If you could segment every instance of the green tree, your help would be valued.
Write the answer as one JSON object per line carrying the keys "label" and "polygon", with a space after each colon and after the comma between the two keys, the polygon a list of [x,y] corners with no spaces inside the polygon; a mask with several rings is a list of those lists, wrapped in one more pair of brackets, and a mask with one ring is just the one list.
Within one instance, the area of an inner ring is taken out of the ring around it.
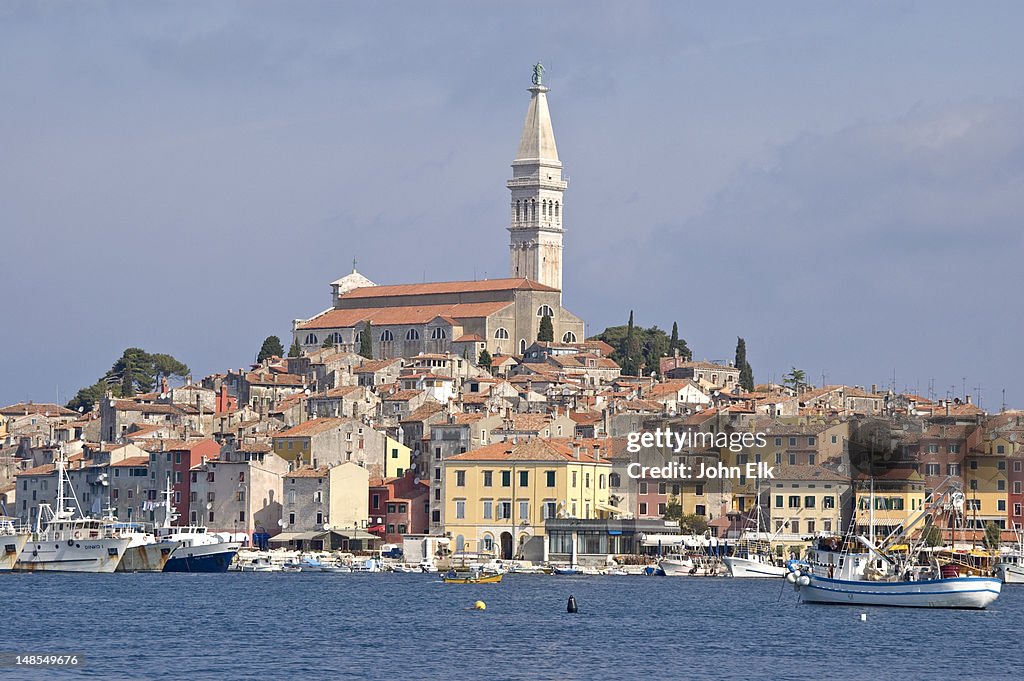
{"label": "green tree", "polygon": [[373,359],[372,342],[372,330],[370,321],[368,319],[364,324],[361,334],[359,348],[359,354],[366,359]]}
{"label": "green tree", "polygon": [[112,390],[115,396],[120,397],[120,384],[115,384],[112,386],[102,379],[92,385],[79,390],[74,397],[66,404],[67,408],[78,411],[87,412],[92,411],[95,405],[101,400],[108,389]]}
{"label": "green tree", "polygon": [[929,525],[924,532],[924,538],[925,544],[929,547],[933,547],[942,546],[944,542],[941,529],[937,526],[933,525]]}
{"label": "green tree", "polygon": [[685,534],[699,535],[705,533],[709,527],[705,517],[695,514],[682,514],[679,521],[680,528]]}
{"label": "green tree", "polygon": [[481,350],[478,359],[478,366],[485,369],[490,370],[492,363],[492,357],[486,348]]}
{"label": "green tree", "polygon": [[554,333],[552,321],[550,315],[544,315],[541,319],[537,336],[537,340],[540,341],[552,342],[554,338]]}
{"label": "green tree", "polygon": [[331,334],[327,334],[320,348],[332,348],[335,346],[335,342],[334,333],[329,333]]}
{"label": "green tree", "polygon": [[106,373],[94,384],[80,390],[68,404],[69,408],[76,409],[90,410],[109,389],[116,397],[131,397],[138,393],[148,393],[154,390],[162,378],[185,377],[189,374],[189,367],[170,355],[161,353],[151,354],[140,348],[127,348]]}
{"label": "green tree", "polygon": [[993,550],[998,548],[1001,541],[1001,528],[995,523],[990,521],[986,524],[985,531],[984,545],[988,548]]}
{"label": "green tree", "polygon": [[[656,326],[647,329],[628,324],[619,326],[609,327],[593,338],[606,342],[615,349],[611,356],[620,366],[624,375],[636,375],[641,372],[648,374],[653,371],[660,374],[660,362],[662,357],[672,354],[673,348],[671,339],[665,332]],[[676,346],[684,360],[689,360],[692,356],[684,341],[678,338]],[[631,311],[631,321],[633,316]]]}
{"label": "green tree", "polygon": [[739,384],[742,389],[749,392],[753,390],[754,386],[754,382],[752,369],[746,357],[746,349],[745,340],[739,336],[736,348],[734,366],[740,370]]}
{"label": "green tree", "polygon": [[283,357],[284,351],[280,338],[275,335],[271,335],[265,339],[257,356],[257,363],[261,362],[272,357]]}
{"label": "green tree", "polygon": [[669,354],[670,341],[667,335],[655,325],[649,329],[641,330],[642,340],[642,354],[644,366],[643,373],[661,375],[661,359]]}
{"label": "green tree", "polygon": [[783,384],[790,387],[798,394],[800,393],[802,388],[806,385],[805,371],[792,367],[791,372],[783,378]]}
{"label": "green tree", "polygon": [[638,375],[640,371],[642,359],[641,355],[642,351],[642,343],[638,333],[634,325],[634,314],[631,309],[627,326],[627,330],[623,345],[621,349],[622,361],[622,370],[624,374],[634,376]]}
{"label": "green tree", "polygon": [[668,498],[666,506],[666,510],[662,518],[667,521],[679,521],[683,516],[681,500],[677,496],[671,495]]}
{"label": "green tree", "polygon": [[301,356],[301,347],[296,336],[293,341],[289,349],[288,357],[292,358],[296,358]]}

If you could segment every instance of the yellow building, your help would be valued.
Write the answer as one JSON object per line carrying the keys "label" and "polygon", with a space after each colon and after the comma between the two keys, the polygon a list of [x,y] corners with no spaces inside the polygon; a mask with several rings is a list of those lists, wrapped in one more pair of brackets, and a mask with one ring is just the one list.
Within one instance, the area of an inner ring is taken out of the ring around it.
{"label": "yellow building", "polygon": [[1015,443],[999,438],[986,442],[988,452],[984,453],[970,450],[965,458],[963,474],[965,500],[964,517],[966,527],[982,530],[992,521],[1001,528],[1006,530],[1008,511],[1007,506],[1008,490],[1006,453],[1012,451]]}
{"label": "yellow building", "polygon": [[799,541],[802,537],[819,533],[841,533],[845,531],[843,513],[849,509],[850,482],[848,477],[817,465],[784,465],[775,468],[775,479],[762,484],[762,502],[769,511],[770,521],[769,530],[777,534],[781,541]]}
{"label": "yellow building", "polygon": [[604,517],[611,508],[609,504],[609,478],[612,465],[597,451],[567,439],[535,439],[517,442],[500,442],[450,457],[443,462],[444,516],[445,532],[451,535],[455,551],[490,553],[506,559],[518,557],[528,560],[541,560],[544,552],[545,519],[560,517],[594,519]]}
{"label": "yellow building", "polygon": [[382,477],[386,479],[390,478],[403,476],[410,466],[411,462],[411,454],[412,450],[397,440],[389,436],[385,436],[385,451]]}
{"label": "yellow building", "polygon": [[[916,471],[912,469],[897,468],[874,476],[873,487],[870,479],[863,475],[858,478],[854,488],[857,532],[867,536],[871,534],[870,526],[873,522],[875,537],[881,540],[901,526],[905,528],[909,520],[918,517],[925,506],[925,479]],[[873,488],[873,509],[871,502]]]}

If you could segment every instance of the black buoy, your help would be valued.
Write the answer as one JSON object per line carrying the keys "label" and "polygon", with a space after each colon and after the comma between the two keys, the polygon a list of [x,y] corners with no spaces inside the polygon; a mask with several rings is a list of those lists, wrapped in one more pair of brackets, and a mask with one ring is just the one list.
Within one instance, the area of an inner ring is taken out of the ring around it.
{"label": "black buoy", "polygon": [[578,608],[576,600],[574,596],[570,595],[567,605],[567,613],[578,613]]}

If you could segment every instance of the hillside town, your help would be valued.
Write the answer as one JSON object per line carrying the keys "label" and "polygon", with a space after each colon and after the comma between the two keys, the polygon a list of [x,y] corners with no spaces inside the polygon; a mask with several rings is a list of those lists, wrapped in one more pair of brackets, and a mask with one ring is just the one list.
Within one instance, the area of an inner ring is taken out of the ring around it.
{"label": "hillside town", "polygon": [[[687,532],[725,539],[738,537],[757,514],[781,542],[798,543],[809,535],[844,532],[868,502],[877,512],[876,522],[898,528],[926,506],[939,485],[957,481],[966,494],[966,527],[947,528],[944,542],[981,540],[987,532],[1011,542],[1024,521],[1024,411],[985,412],[966,395],[941,400],[870,385],[812,385],[795,369],[784,382],[756,384],[743,354],[734,361],[697,361],[677,339],[641,363],[632,324],[620,344],[586,336],[584,321],[563,306],[563,176],[541,71],[535,70],[525,122],[509,181],[510,272],[504,279],[378,285],[355,268],[330,284],[330,307],[292,323],[289,346],[254,363],[198,378],[161,378],[153,390],[136,394],[113,383],[88,409],[25,401],[0,408],[0,497],[3,513],[34,527],[40,503],[54,503],[57,456],[67,457],[67,476],[84,514],[155,524],[166,521],[165,487],[181,524],[204,527],[255,544],[294,549],[362,552],[434,538],[460,553],[539,562],[597,562],[650,550],[649,537]],[[898,421],[901,465],[870,477],[850,462],[850,428],[871,417]],[[629,435],[659,429],[680,433],[759,433],[759,446],[627,450]],[[727,478],[663,478],[657,470],[670,460],[700,467],[766,464],[773,474]]]}

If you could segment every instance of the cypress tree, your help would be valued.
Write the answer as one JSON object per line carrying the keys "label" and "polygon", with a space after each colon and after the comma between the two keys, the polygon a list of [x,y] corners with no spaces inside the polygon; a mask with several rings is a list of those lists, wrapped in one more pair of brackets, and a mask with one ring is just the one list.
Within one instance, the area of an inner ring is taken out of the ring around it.
{"label": "cypress tree", "polygon": [[364,325],[361,333],[359,354],[366,359],[373,359],[372,344],[372,333],[370,321],[368,319]]}
{"label": "cypress tree", "polygon": [[285,353],[280,339],[275,335],[271,335],[265,339],[257,356],[257,363],[261,362],[273,356],[281,357]]}
{"label": "cypress tree", "polygon": [[301,356],[301,347],[296,336],[293,341],[289,349],[288,357],[292,358],[296,358]]}
{"label": "cypress tree", "polygon": [[553,324],[550,315],[545,315],[541,319],[537,337],[537,341],[543,341],[552,342],[554,337]]}
{"label": "cypress tree", "polygon": [[486,347],[480,351],[477,363],[479,367],[486,369],[490,369],[492,365],[492,358]]}

